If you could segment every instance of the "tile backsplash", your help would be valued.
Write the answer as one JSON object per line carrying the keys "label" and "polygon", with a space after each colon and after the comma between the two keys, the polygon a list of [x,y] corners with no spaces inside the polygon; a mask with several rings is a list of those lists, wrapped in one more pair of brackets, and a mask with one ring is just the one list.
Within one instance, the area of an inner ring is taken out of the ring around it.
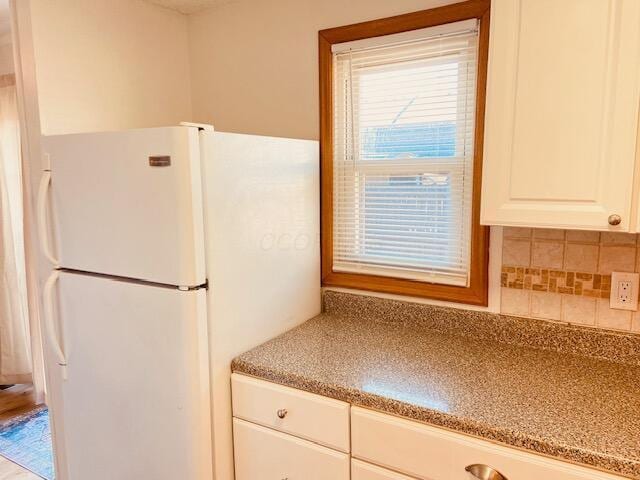
{"label": "tile backsplash", "polygon": [[501,313],[561,321],[610,329],[640,332],[640,312],[609,309],[609,299],[611,288],[611,272],[640,272],[640,236],[635,234],[504,227],[501,282],[502,288]]}

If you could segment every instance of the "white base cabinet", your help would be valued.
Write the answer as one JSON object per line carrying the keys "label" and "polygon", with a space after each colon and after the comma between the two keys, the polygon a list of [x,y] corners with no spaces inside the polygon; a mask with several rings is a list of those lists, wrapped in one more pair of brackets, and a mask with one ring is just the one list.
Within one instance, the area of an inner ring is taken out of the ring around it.
{"label": "white base cabinet", "polygon": [[233,397],[232,401],[234,417],[290,434],[346,453],[350,452],[349,417],[349,404],[344,402],[244,376],[233,374],[232,380]]}
{"label": "white base cabinet", "polygon": [[413,477],[409,477],[368,463],[354,459],[352,461],[351,480],[415,480]]}
{"label": "white base cabinet", "polygon": [[[234,415],[235,480],[478,480],[466,468],[472,465],[490,466],[509,480],[624,480],[621,477],[541,456],[417,422],[353,406],[346,403],[241,375],[234,374],[232,380]],[[279,412],[285,421],[291,413],[291,423],[272,420]],[[321,419],[324,429],[319,426],[316,416]],[[336,445],[329,449],[326,444]]]}
{"label": "white base cabinet", "polygon": [[472,480],[476,478],[465,469],[475,464],[490,466],[509,480],[622,480],[620,477],[533,454],[416,422],[352,406],[351,420],[352,424],[352,457],[382,466],[391,470],[398,471],[420,480]]}
{"label": "white base cabinet", "polygon": [[350,460],[349,455],[326,448],[310,442],[238,419],[234,419],[234,451],[236,467],[235,480],[258,480],[262,479],[285,480],[349,480]]}
{"label": "white base cabinet", "polygon": [[[633,0],[492,0],[487,94],[486,103],[481,222],[487,224],[598,230],[631,231],[637,227],[631,213],[638,202],[638,184],[634,195],[634,175],[640,91],[640,1]],[[620,223],[612,225],[608,221],[611,215],[620,216]]]}

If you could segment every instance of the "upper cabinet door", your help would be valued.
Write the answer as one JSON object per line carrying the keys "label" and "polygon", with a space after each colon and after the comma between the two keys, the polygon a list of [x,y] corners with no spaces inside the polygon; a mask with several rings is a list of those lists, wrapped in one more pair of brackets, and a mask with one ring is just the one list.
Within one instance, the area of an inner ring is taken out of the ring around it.
{"label": "upper cabinet door", "polygon": [[[482,224],[490,224],[626,231],[630,230],[633,180],[640,86],[640,0],[492,0],[483,177]],[[622,221],[617,225],[609,225],[611,215],[618,215]]]}

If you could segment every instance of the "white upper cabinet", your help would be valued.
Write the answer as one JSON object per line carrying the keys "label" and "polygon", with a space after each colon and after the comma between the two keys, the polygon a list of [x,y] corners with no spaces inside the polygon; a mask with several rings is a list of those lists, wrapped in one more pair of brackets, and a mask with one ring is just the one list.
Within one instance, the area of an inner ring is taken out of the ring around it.
{"label": "white upper cabinet", "polygon": [[[483,224],[516,225],[583,229],[628,231],[636,227],[632,215],[635,154],[640,93],[640,0],[493,0],[491,10],[491,27],[486,112],[481,220]],[[620,216],[620,224],[616,224],[614,215]]]}

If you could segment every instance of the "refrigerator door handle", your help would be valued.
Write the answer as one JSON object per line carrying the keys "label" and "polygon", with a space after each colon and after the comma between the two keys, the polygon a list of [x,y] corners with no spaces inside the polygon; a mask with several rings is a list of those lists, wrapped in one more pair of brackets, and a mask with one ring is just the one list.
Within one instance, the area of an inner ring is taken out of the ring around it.
{"label": "refrigerator door handle", "polygon": [[37,206],[37,226],[40,239],[40,244],[42,252],[47,259],[54,265],[58,266],[59,262],[52,252],[51,246],[49,242],[49,234],[47,226],[47,208],[48,192],[51,181],[51,173],[49,170],[45,170],[42,175],[38,191]]}
{"label": "refrigerator door handle", "polygon": [[62,369],[62,376],[63,380],[67,380],[67,363],[66,358],[61,346],[55,330],[54,321],[53,289],[59,277],[60,271],[54,270],[45,283],[43,290],[44,316],[44,326],[45,334],[49,344],[53,350],[57,358],[57,363]]}

